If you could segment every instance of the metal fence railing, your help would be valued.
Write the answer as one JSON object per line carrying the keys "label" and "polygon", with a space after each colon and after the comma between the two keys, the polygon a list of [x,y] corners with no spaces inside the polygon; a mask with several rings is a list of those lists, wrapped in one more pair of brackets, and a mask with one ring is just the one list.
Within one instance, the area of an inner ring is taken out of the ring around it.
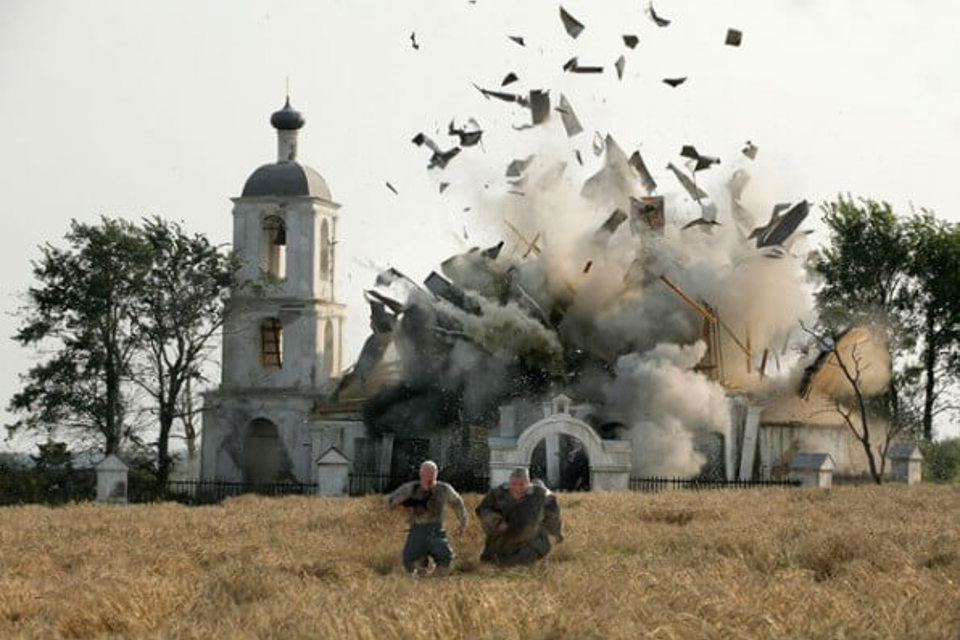
{"label": "metal fence railing", "polygon": [[629,482],[629,490],[643,492],[656,492],[681,489],[690,490],[735,489],[765,487],[795,487],[800,486],[800,481],[796,480],[712,480],[681,478],[653,477],[630,477]]}
{"label": "metal fence railing", "polygon": [[220,502],[226,498],[247,494],[254,494],[267,496],[312,495],[317,492],[317,485],[309,483],[267,483],[263,484],[253,483],[214,481],[169,481],[164,490],[151,483],[139,483],[131,482],[128,491],[128,501],[136,503],[169,500],[190,504],[211,504]]}
{"label": "metal fence railing", "polygon": [[[349,494],[353,496],[388,493],[407,481],[415,480],[416,476],[411,477],[369,472],[354,472],[349,475]],[[459,493],[482,493],[489,490],[489,476],[483,476],[466,474],[448,475],[441,471],[437,479],[450,483]]]}

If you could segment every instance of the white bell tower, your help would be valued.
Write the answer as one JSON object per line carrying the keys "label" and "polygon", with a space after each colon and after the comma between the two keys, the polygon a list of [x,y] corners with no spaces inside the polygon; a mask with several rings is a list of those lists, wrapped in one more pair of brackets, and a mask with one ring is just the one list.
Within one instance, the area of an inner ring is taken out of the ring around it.
{"label": "white bell tower", "polygon": [[335,247],[339,205],[334,202],[324,179],[314,170],[297,162],[297,137],[306,120],[290,106],[289,96],[283,108],[272,114],[271,123],[278,133],[278,162],[262,165],[247,179],[241,196],[233,199],[233,245],[242,262],[240,277],[246,281],[258,281],[264,285],[259,295],[248,289],[236,290],[231,297],[224,329],[222,390],[256,389],[318,391],[341,372],[341,336],[346,307],[335,301]]}

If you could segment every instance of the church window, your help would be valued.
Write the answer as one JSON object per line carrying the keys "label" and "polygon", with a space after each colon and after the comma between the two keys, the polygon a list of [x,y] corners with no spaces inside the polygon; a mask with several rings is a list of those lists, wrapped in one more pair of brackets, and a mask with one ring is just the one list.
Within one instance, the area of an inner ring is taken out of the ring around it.
{"label": "church window", "polygon": [[282,368],[283,328],[278,318],[266,318],[261,324],[260,332],[261,336],[261,363],[264,368]]}
{"label": "church window", "polygon": [[321,226],[320,253],[320,271],[321,279],[325,280],[330,276],[331,250],[331,244],[329,234],[329,226],[327,220],[324,219]]}
{"label": "church window", "polygon": [[328,377],[332,377],[335,375],[334,366],[335,362],[334,343],[334,326],[331,320],[327,320],[324,327],[323,345],[324,351],[323,355],[325,372]]}
{"label": "church window", "polygon": [[262,254],[265,262],[264,267],[265,271],[274,277],[285,278],[287,234],[286,226],[282,218],[275,216],[269,216],[263,220],[262,231]]}

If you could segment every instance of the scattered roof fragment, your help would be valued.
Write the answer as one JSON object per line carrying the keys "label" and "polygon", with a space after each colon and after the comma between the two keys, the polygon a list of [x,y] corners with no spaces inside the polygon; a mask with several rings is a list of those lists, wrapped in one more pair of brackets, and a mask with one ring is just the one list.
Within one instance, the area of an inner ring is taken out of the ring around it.
{"label": "scattered roof fragment", "polygon": [[518,76],[513,72],[509,72],[502,81],[500,86],[503,87],[508,85],[518,80]]}
{"label": "scattered roof fragment", "polygon": [[681,228],[684,230],[696,226],[706,226],[719,225],[720,223],[716,220],[717,214],[717,206],[711,202],[705,204],[701,203],[701,217],[694,220],[688,223]]}
{"label": "scattered roof fragment", "polygon": [[637,235],[642,232],[641,222],[654,231],[659,231],[663,229],[665,225],[665,219],[664,198],[661,196],[649,196],[638,199],[630,196],[630,228],[632,234]]}
{"label": "scattered roof fragment", "polygon": [[565,95],[561,94],[559,105],[556,110],[560,112],[562,122],[568,137],[572,137],[583,131],[582,127]]}
{"label": "scattered roof fragment", "polygon": [[[785,209],[780,205],[776,206],[767,225],[754,229],[748,237],[756,239],[756,248],[783,246],[809,213],[809,204],[805,199]],[[781,214],[784,209],[786,213]]]}
{"label": "scattered roof fragment", "polygon": [[699,202],[703,198],[707,197],[707,194],[699,187],[695,183],[691,178],[684,173],[672,163],[668,163],[667,168],[672,171],[691,198]]}
{"label": "scattered roof fragment", "polygon": [[448,182],[440,182],[439,185],[439,193],[442,193],[441,194],[449,187],[450,183]]}
{"label": "scattered roof fragment", "polygon": [[742,150],[743,155],[744,155],[752,160],[755,159],[756,155],[758,151],[758,147],[748,140]]}
{"label": "scattered roof fragment", "polygon": [[508,36],[509,39],[521,46],[525,46],[525,41],[523,37],[521,36]]}
{"label": "scattered roof fragment", "polygon": [[597,231],[596,234],[599,235],[605,233],[612,235],[628,217],[624,211],[618,208],[614,210]]}
{"label": "scattered roof fragment", "polygon": [[498,257],[504,245],[504,241],[502,239],[498,244],[482,251],[482,255],[487,258],[494,260]]}
{"label": "scattered roof fragment", "polygon": [[633,152],[627,163],[637,172],[645,189],[649,195],[656,190],[657,185],[645,164],[638,150]]}
{"label": "scattered roof fragment", "polygon": [[637,45],[640,39],[635,35],[624,35],[622,36],[624,44],[629,48],[634,49]]}
{"label": "scattered roof fragment", "polygon": [[572,16],[561,6],[559,10],[561,20],[566,31],[570,37],[576,39],[584,29],[584,25],[577,20]]}
{"label": "scattered roof fragment", "polygon": [[577,56],[574,56],[563,65],[563,70],[571,73],[588,74],[603,73],[603,66],[580,66]]}
{"label": "scattered roof fragment", "polygon": [[524,159],[514,159],[508,166],[506,170],[506,177],[512,177],[516,178],[520,177],[534,159],[535,155],[532,154]]}
{"label": "scattered roof fragment", "polygon": [[583,161],[581,153],[579,149],[575,149],[577,150],[574,150],[574,155],[577,161],[580,166],[583,166]]}
{"label": "scattered roof fragment", "polygon": [[657,14],[654,9],[652,2],[649,2],[646,10],[648,14],[652,21],[656,23],[658,27],[664,27],[668,26],[671,22],[671,20],[662,17]]}
{"label": "scattered roof fragment", "polygon": [[419,50],[420,47],[416,40],[416,36],[415,32],[411,32],[410,34],[410,38],[413,50]]}
{"label": "scattered roof fragment", "polygon": [[393,186],[390,182],[385,182],[386,187],[396,195],[398,195],[398,191]]}
{"label": "scattered roof fragment", "polygon": [[720,159],[715,157],[707,156],[701,154],[691,145],[684,145],[681,150],[680,155],[695,161],[694,173],[695,172],[708,168],[713,165],[720,163]]}
{"label": "scattered roof fragment", "polygon": [[742,33],[740,30],[729,28],[726,33],[725,44],[729,46],[739,47],[742,41]]}
{"label": "scattered roof fragment", "polygon": [[539,90],[531,90],[529,93],[529,105],[531,110],[532,122],[535,126],[549,119],[550,109],[549,91]]}
{"label": "scattered roof fragment", "polygon": [[682,84],[688,79],[685,75],[684,77],[668,78],[664,78],[662,81],[672,87],[676,87]]}
{"label": "scattered roof fragment", "polygon": [[452,119],[448,126],[448,135],[456,135],[459,139],[459,144],[463,147],[475,146],[480,141],[483,131],[475,119],[469,118],[466,126],[457,129]]}
{"label": "scattered roof fragment", "polygon": [[482,88],[475,84],[473,86],[484,95],[485,98],[494,98],[508,102],[515,102],[523,104],[525,103],[524,97],[516,94],[495,91]]}
{"label": "scattered roof fragment", "polygon": [[603,152],[604,148],[604,140],[598,131],[596,131],[593,139],[592,144],[593,151],[596,156],[600,156]]}
{"label": "scattered roof fragment", "polygon": [[615,66],[618,78],[622,80],[624,68],[625,68],[625,58],[622,54],[615,62]]}
{"label": "scattered roof fragment", "polygon": [[587,262],[582,272],[586,275],[590,270],[592,266],[593,262],[592,260]]}
{"label": "scattered roof fragment", "polygon": [[437,168],[444,169],[451,160],[460,153],[461,148],[457,146],[445,151],[441,150],[437,144],[428,136],[420,132],[410,141],[419,147],[425,145],[433,151],[433,153],[428,164],[428,169]]}

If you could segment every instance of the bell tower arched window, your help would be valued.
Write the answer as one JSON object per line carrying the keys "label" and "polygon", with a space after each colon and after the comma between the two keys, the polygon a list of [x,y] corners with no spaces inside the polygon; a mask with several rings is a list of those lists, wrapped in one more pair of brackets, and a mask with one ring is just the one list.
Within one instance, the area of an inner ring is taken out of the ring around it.
{"label": "bell tower arched window", "polygon": [[286,247],[287,243],[286,232],[286,226],[282,218],[278,216],[269,216],[264,218],[262,226],[261,255],[261,265],[266,272],[275,277],[283,279],[286,275]]}
{"label": "bell tower arched window", "polygon": [[323,355],[325,372],[328,377],[333,377],[336,372],[334,371],[335,361],[335,346],[334,326],[332,321],[328,319],[325,323],[324,328],[323,344],[324,351]]}

